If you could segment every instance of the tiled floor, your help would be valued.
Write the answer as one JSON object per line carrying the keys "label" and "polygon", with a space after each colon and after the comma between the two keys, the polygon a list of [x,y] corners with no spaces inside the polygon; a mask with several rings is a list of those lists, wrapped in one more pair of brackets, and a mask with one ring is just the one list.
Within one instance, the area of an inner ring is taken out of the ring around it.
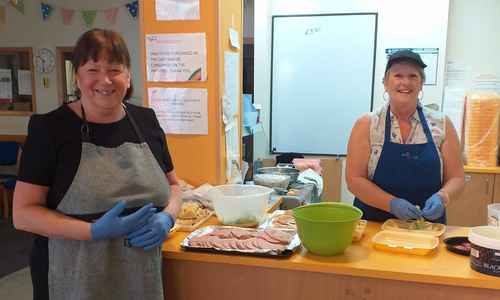
{"label": "tiled floor", "polygon": [[30,300],[33,299],[33,294],[30,273],[29,267],[20,270],[6,276],[0,278],[0,299]]}

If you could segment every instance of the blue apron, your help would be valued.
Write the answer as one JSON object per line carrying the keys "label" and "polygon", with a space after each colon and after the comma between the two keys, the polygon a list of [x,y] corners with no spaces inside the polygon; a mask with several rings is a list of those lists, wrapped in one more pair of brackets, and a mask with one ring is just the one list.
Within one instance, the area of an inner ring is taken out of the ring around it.
{"label": "blue apron", "polygon": [[[425,144],[401,144],[390,142],[391,125],[390,118],[390,106],[388,106],[386,117],[385,130],[385,139],[382,150],[374,175],[372,182],[388,193],[396,197],[405,199],[414,205],[419,205],[422,210],[426,200],[432,195],[437,192],[442,188],[440,159],[430,131],[420,106],[417,106],[418,111],[427,140]],[[371,206],[356,197],[354,201],[354,205],[363,211],[363,219],[375,221],[383,221],[396,218],[393,214]],[[446,211],[442,216],[433,222],[446,224]]]}

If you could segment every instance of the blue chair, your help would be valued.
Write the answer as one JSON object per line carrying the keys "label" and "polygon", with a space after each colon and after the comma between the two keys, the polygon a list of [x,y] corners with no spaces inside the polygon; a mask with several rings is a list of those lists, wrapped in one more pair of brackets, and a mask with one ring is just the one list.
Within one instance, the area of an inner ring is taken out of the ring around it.
{"label": "blue chair", "polygon": [[4,218],[7,219],[9,218],[9,205],[8,194],[8,190],[13,190],[15,187],[17,180],[16,178],[12,178],[3,183],[4,195],[3,194],[4,204]]}
{"label": "blue chair", "polygon": [[[18,155],[21,144],[19,142],[11,141],[0,141],[0,166],[15,166],[18,162]],[[16,177],[16,175],[8,174],[4,174],[0,173],[0,182],[4,182],[8,179]]]}
{"label": "blue chair", "polygon": [[[11,166],[18,165],[20,156],[19,154],[21,150],[20,148],[21,144],[19,142],[11,141],[0,141],[0,166]],[[9,209],[8,190],[14,189],[17,180],[16,175],[12,174],[0,173],[0,188],[4,190],[3,196],[4,204],[4,218],[8,219],[9,213]]]}

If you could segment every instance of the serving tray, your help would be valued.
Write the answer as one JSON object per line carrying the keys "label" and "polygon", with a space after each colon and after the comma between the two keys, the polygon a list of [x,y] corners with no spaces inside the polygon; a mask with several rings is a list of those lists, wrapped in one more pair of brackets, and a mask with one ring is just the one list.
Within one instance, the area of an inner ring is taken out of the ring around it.
{"label": "serving tray", "polygon": [[228,249],[216,247],[194,246],[189,245],[189,242],[192,238],[209,234],[215,230],[228,229],[233,229],[253,231],[262,231],[266,228],[256,229],[244,228],[232,226],[210,225],[196,230],[187,236],[180,244],[181,248],[188,250],[200,251],[216,253],[236,254],[249,255],[254,255],[266,257],[287,257],[291,255],[301,243],[296,232],[283,230],[290,233],[293,233],[289,241],[285,246],[285,249],[252,249],[248,250],[234,249]]}

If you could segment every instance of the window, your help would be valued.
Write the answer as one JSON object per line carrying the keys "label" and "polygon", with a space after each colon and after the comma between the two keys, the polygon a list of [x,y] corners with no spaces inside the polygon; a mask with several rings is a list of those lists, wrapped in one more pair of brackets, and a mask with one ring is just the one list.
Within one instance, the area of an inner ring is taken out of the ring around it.
{"label": "window", "polygon": [[2,47],[0,50],[0,115],[32,115],[36,113],[36,108],[33,63],[33,51],[31,47],[18,47],[12,48]]}
{"label": "window", "polygon": [[74,47],[56,47],[57,72],[58,76],[58,81],[59,103],[61,105],[64,103],[69,103],[78,100],[77,96],[75,93],[76,83],[73,74],[73,67],[71,62],[71,58]]}

